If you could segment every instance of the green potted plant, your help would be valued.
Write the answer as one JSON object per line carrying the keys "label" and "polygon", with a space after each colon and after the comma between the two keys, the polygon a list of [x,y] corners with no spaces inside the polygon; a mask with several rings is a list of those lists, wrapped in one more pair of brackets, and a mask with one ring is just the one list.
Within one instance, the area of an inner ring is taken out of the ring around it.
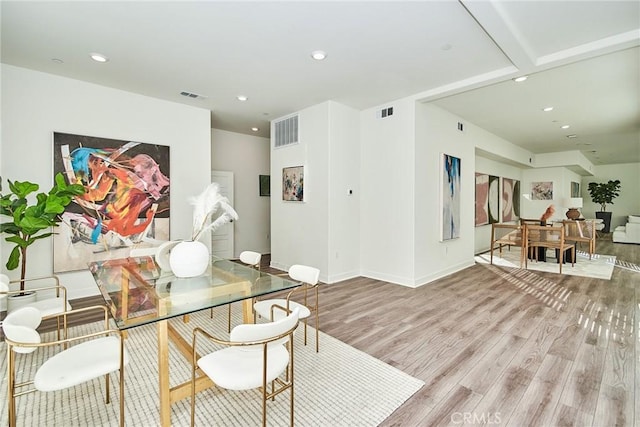
{"label": "green potted plant", "polygon": [[606,212],[606,204],[613,204],[613,199],[619,196],[619,193],[621,186],[620,180],[610,180],[605,183],[599,183],[591,182],[588,184],[588,188],[592,201],[601,206],[601,210],[596,213],[596,218],[603,219],[604,227],[602,231],[606,233],[610,232],[611,212]]}
{"label": "green potted plant", "polygon": [[40,239],[46,238],[54,234],[51,228],[58,225],[62,220],[60,216],[64,211],[66,206],[70,204],[74,197],[82,194],[86,191],[81,184],[67,184],[62,173],[58,173],[55,177],[53,186],[48,193],[37,193],[35,201],[30,202],[27,196],[39,190],[39,185],[28,181],[20,182],[7,180],[10,192],[6,194],[0,193],[0,214],[4,216],[3,221],[0,225],[0,233],[9,234],[4,240],[15,245],[9,255],[6,265],[8,270],[15,270],[21,263],[20,289],[22,295],[24,292],[28,247]]}

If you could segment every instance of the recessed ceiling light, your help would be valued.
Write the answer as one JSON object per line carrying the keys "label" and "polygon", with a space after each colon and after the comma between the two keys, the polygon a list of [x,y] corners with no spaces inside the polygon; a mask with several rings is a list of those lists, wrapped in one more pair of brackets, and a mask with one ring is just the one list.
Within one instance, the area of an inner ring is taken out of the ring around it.
{"label": "recessed ceiling light", "polygon": [[570,128],[570,125],[563,125],[562,124],[561,129],[566,129]]}
{"label": "recessed ceiling light", "polygon": [[544,113],[545,112],[549,112],[552,111],[554,107],[547,107],[543,108]]}
{"label": "recessed ceiling light", "polygon": [[254,132],[258,132],[259,130],[259,128],[257,127],[253,127],[250,129]]}
{"label": "recessed ceiling light", "polygon": [[91,53],[90,56],[94,61],[102,63],[108,62],[109,60],[105,55],[98,53]]}
{"label": "recessed ceiling light", "polygon": [[514,78],[513,81],[516,82],[523,82],[527,80],[528,78],[528,76],[519,76],[521,77]]}
{"label": "recessed ceiling light", "polygon": [[571,135],[566,135],[567,138],[577,138],[577,135],[575,134],[569,134]]}
{"label": "recessed ceiling light", "polygon": [[51,58],[52,62],[59,64],[62,64],[64,61],[58,58]]}
{"label": "recessed ceiling light", "polygon": [[320,50],[316,50],[311,53],[311,57],[315,60],[324,60],[327,56],[326,52]]}
{"label": "recessed ceiling light", "polygon": [[237,98],[237,100],[242,101],[247,101],[248,99],[248,97],[244,95],[238,95]]}

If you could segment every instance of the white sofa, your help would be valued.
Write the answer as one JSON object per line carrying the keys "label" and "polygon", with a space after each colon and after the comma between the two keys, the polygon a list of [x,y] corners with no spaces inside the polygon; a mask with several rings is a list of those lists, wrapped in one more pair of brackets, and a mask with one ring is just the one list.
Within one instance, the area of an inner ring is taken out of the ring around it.
{"label": "white sofa", "polygon": [[612,238],[613,242],[624,243],[631,243],[640,244],[640,215],[629,215],[627,224],[624,226],[618,226],[614,231]]}

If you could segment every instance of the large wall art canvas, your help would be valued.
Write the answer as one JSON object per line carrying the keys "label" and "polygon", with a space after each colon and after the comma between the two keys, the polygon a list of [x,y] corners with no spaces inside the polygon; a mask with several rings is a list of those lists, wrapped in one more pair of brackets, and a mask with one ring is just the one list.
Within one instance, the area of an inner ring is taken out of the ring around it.
{"label": "large wall art canvas", "polygon": [[291,167],[283,168],[282,179],[282,199],[285,201],[304,201],[304,170],[303,166],[297,166],[295,167]]}
{"label": "large wall art canvas", "polygon": [[489,224],[488,199],[489,195],[489,176],[490,175],[476,172],[475,175],[475,226],[480,226]]}
{"label": "large wall art canvas", "polygon": [[54,237],[54,273],[85,269],[88,262],[127,256],[131,247],[139,243],[169,240],[169,228],[170,208],[169,200],[170,178],[170,155],[168,146],[56,132],[53,137],[54,151],[54,174],[61,171],[69,181],[85,185],[86,193],[76,198],[66,209],[62,216],[63,220]]}
{"label": "large wall art canvas", "polygon": [[442,170],[442,183],[441,212],[442,216],[441,221],[441,241],[454,239],[460,237],[460,203],[461,199],[460,195],[461,179],[461,159],[443,153],[441,162]]}
{"label": "large wall art canvas", "polygon": [[553,182],[531,182],[531,200],[553,200]]}
{"label": "large wall art canvas", "polygon": [[503,178],[502,183],[502,203],[503,207],[502,214],[502,222],[516,221],[520,216],[520,182],[517,180],[507,178]]}
{"label": "large wall art canvas", "polygon": [[488,207],[489,223],[495,223],[500,222],[500,178],[496,176],[489,175],[489,184],[488,203]]}

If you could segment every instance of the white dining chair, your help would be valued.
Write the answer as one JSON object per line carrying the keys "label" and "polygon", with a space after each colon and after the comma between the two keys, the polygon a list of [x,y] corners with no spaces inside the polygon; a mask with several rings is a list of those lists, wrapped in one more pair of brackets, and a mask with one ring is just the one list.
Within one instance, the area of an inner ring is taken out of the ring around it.
{"label": "white dining chair", "polygon": [[[196,373],[197,367],[219,387],[230,390],[247,390],[260,388],[262,396],[262,427],[266,426],[267,412],[267,401],[286,390],[290,390],[290,425],[293,426],[294,414],[294,358],[293,333],[298,324],[299,310],[295,309],[292,313],[278,321],[260,324],[244,324],[234,327],[228,341],[217,338],[201,328],[193,329],[192,354],[191,412],[191,427],[195,423],[195,401]],[[198,336],[226,347],[198,358],[197,343]],[[267,388],[271,382],[271,391]]]}
{"label": "white dining chair", "polygon": [[[319,352],[319,298],[318,294],[319,276],[319,270],[313,267],[297,264],[291,266],[288,271],[288,275],[292,280],[300,282],[300,286],[294,289],[287,294],[286,298],[279,298],[256,301],[253,306],[254,314],[254,323],[256,318],[255,314],[272,321],[278,320],[297,308],[300,312],[300,319],[302,319],[305,325],[304,332],[304,344],[307,345],[307,322],[312,313],[315,315],[316,345],[316,352]],[[298,302],[291,299],[292,295],[302,292],[302,302]],[[309,291],[314,294],[310,299],[308,295]]]}
{"label": "white dining chair", "polygon": [[[237,260],[255,269],[260,270],[262,253],[251,251],[243,251],[239,254],[239,258]],[[230,303],[226,306],[228,306],[228,332],[232,331],[231,330],[231,316],[232,304]],[[213,308],[210,312],[211,317],[213,317]]]}
{"label": "white dining chair", "polygon": [[[124,367],[129,363],[129,356],[124,348],[123,338],[119,330],[109,328],[108,311],[106,306],[93,306],[69,311],[61,316],[69,316],[95,310],[102,310],[104,317],[104,330],[70,338],[43,343],[37,329],[42,320],[42,314],[34,307],[22,307],[8,314],[2,325],[7,345],[8,363],[8,380],[9,426],[14,427],[17,419],[16,404],[16,397],[35,391],[52,392],[75,386],[105,375],[106,403],[110,403],[109,374],[119,370],[120,396],[120,426],[124,427]],[[26,354],[34,352],[40,347],[67,347],[48,359],[38,367],[32,379],[27,379],[17,382],[17,375],[25,375],[22,371],[16,372],[16,353]]]}
{"label": "white dining chair", "polygon": [[[26,293],[33,292],[36,294],[36,301],[25,303],[19,307],[33,307],[39,311],[43,319],[56,318],[58,335],[58,339],[61,338],[60,334],[61,328],[66,335],[66,323],[64,317],[57,316],[73,309],[68,301],[67,296],[67,289],[60,282],[59,278],[56,275],[24,279]],[[10,281],[9,277],[4,274],[0,274],[0,300],[9,298],[22,294],[18,287],[21,280],[16,280]]]}

